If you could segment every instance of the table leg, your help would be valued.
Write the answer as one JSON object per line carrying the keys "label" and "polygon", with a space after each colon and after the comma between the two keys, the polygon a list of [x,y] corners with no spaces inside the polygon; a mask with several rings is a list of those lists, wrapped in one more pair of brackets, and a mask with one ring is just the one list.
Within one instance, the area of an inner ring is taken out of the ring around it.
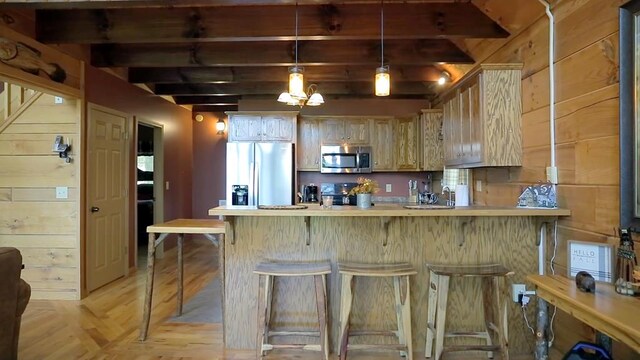
{"label": "table leg", "polygon": [[141,341],[146,341],[149,326],[152,301],[155,261],[155,233],[149,233],[147,268],[147,275],[143,318],[140,330],[139,339]]}
{"label": "table leg", "polygon": [[610,356],[612,355],[612,339],[607,335],[598,331],[596,331],[596,343],[601,346],[607,351]]}
{"label": "table leg", "polygon": [[183,252],[184,234],[179,234],[177,243],[178,251],[178,265],[177,274],[178,278],[177,285],[177,316],[181,316],[183,309]]}
{"label": "table leg", "polygon": [[546,301],[538,296],[537,318],[536,333],[536,339],[535,360],[548,360],[548,340],[547,338],[549,322],[548,321],[548,305]]}

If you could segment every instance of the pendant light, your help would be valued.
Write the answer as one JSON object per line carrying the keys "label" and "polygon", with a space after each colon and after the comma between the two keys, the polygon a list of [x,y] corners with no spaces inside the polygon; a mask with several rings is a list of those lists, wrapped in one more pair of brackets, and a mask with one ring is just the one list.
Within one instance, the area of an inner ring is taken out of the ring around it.
{"label": "pendant light", "polygon": [[388,96],[390,93],[390,80],[389,67],[384,65],[384,5],[383,0],[381,0],[381,66],[376,69],[375,80],[375,96]]}
{"label": "pendant light", "polygon": [[316,91],[317,86],[311,83],[306,92],[304,86],[304,68],[298,65],[298,3],[296,0],[295,23],[295,66],[289,68],[289,73],[288,92],[281,93],[277,100],[277,101],[292,105],[305,106],[303,105],[316,106],[321,105],[324,101],[322,95]]}

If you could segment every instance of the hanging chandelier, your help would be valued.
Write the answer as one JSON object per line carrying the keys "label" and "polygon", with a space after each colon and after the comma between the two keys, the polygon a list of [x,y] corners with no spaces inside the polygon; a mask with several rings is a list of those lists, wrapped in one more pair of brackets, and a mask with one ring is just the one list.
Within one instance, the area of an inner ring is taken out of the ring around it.
{"label": "hanging chandelier", "polygon": [[279,95],[277,101],[289,105],[301,107],[305,105],[314,106],[318,106],[324,103],[323,97],[317,90],[317,84],[310,84],[305,91],[304,85],[304,68],[298,65],[298,3],[296,0],[295,23],[295,66],[289,68],[289,73],[288,92],[284,92]]}
{"label": "hanging chandelier", "polygon": [[384,7],[383,0],[381,0],[381,66],[376,69],[375,80],[375,96],[388,96],[390,93],[390,80],[389,67],[384,65]]}

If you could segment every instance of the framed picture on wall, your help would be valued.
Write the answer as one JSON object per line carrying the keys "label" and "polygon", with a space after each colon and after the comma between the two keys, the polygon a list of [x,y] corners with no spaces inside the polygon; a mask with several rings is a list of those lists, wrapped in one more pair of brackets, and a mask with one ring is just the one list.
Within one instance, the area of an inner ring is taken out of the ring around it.
{"label": "framed picture on wall", "polygon": [[573,279],[579,271],[586,271],[597,281],[611,283],[613,282],[613,257],[614,253],[612,245],[599,243],[577,241],[575,240],[568,240],[567,245],[567,262],[568,276]]}

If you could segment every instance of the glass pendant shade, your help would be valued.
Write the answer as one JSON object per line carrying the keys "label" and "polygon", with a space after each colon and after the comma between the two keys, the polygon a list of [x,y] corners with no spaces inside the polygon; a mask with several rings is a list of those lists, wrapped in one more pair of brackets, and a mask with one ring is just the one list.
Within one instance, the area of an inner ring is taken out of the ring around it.
{"label": "glass pendant shade", "polygon": [[324,101],[322,96],[320,93],[314,92],[309,98],[306,104],[306,105],[311,106],[318,106],[324,103]]}
{"label": "glass pendant shade", "polygon": [[284,92],[280,94],[277,100],[278,102],[287,103],[291,102],[292,100],[292,98],[289,92]]}
{"label": "glass pendant shade", "polygon": [[380,67],[376,69],[375,82],[375,96],[388,96],[390,93],[390,76],[387,67]]}
{"label": "glass pendant shade", "polygon": [[307,96],[304,90],[303,74],[300,68],[295,67],[290,69],[289,80],[289,94],[295,99],[301,100],[306,100]]}

